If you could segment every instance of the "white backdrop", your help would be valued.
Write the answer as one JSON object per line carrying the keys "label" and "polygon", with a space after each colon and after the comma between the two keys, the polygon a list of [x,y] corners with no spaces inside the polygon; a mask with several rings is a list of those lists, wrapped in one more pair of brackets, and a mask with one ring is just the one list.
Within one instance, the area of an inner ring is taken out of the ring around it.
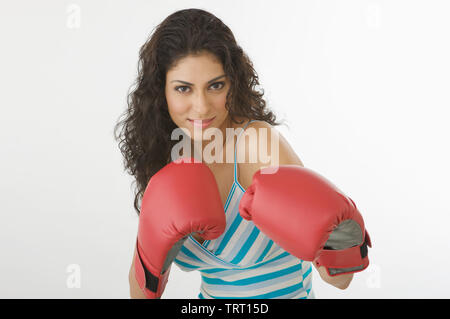
{"label": "white backdrop", "polygon": [[[269,105],[281,119],[288,119],[289,127],[277,127],[291,144],[306,166],[324,175],[355,200],[364,217],[373,242],[373,248],[369,250],[371,264],[365,272],[357,273],[348,290],[340,290],[324,283],[314,269],[314,287],[317,298],[448,298],[450,257],[447,230],[450,220],[449,173],[450,43],[449,2],[432,0],[348,1],[136,1],[28,1],[1,1],[0,8],[1,163],[0,200],[0,298],[128,298],[128,273],[132,257],[138,221],[133,205],[132,178],[123,171],[122,158],[113,136],[113,127],[126,106],[126,94],[136,75],[139,49],[155,26],[176,10],[192,7],[208,10],[226,22],[254,63]],[[174,265],[164,298],[196,298],[199,291],[199,272],[183,273]]]}

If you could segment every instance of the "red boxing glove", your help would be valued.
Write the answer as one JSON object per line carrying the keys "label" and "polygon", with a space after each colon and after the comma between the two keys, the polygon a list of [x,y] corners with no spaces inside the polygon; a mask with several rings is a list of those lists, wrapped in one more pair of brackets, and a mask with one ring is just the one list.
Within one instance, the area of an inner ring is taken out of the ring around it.
{"label": "red boxing glove", "polygon": [[306,168],[295,165],[283,165],[273,174],[273,168],[265,168],[258,171],[254,174],[251,185],[244,194],[240,202],[239,209],[241,216],[248,220],[253,220],[256,226],[286,251],[303,260],[315,262],[317,266],[324,266],[330,276],[356,272],[364,270],[368,265],[367,246],[371,247],[371,242],[362,217],[353,201],[345,195],[335,186],[321,176]]}
{"label": "red boxing glove", "polygon": [[145,190],[140,211],[135,262],[135,273],[138,284],[148,298],[160,298],[166,285],[171,265],[187,237],[192,233],[197,232],[205,239],[215,239],[225,231],[226,221],[222,203],[214,175],[204,163],[194,163],[194,158],[186,158],[169,163],[152,177]]}

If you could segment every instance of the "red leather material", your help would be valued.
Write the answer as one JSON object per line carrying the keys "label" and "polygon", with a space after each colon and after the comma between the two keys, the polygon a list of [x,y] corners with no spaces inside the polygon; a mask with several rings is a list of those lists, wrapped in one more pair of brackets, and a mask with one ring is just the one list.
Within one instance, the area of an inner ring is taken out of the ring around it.
{"label": "red leather material", "polygon": [[[280,165],[276,174],[265,174],[266,169],[262,169],[254,174],[251,185],[244,194],[240,203],[239,210],[242,217],[248,220],[252,220],[258,228],[289,253],[303,260],[314,261],[318,259],[323,251],[324,246],[333,230],[344,220],[352,219],[358,224],[363,234],[365,234],[364,221],[355,204],[334,185],[323,177],[309,169],[296,165]],[[320,263],[326,267],[341,266],[345,267],[356,265],[360,262],[369,262],[356,257],[360,250],[360,245],[349,249],[330,251],[328,249]]]}
{"label": "red leather material", "polygon": [[[153,176],[147,186],[143,197],[139,221],[136,258],[135,263],[135,274],[140,287],[149,298],[160,298],[167,282],[170,267],[163,275],[161,272],[168,253],[175,244],[184,237],[197,231],[205,239],[214,239],[218,237],[224,232],[226,224],[224,210],[214,175],[205,164],[196,162],[191,158],[184,158],[168,164]],[[158,279],[157,291],[153,292],[145,287],[146,278],[144,267],[154,276]]]}
{"label": "red leather material", "polygon": [[135,277],[137,281],[139,286],[147,296],[145,289],[143,289],[145,286],[146,281],[145,279],[145,275],[143,267],[139,254],[138,249],[137,250],[138,245],[136,245],[136,251],[134,263],[134,267]]}

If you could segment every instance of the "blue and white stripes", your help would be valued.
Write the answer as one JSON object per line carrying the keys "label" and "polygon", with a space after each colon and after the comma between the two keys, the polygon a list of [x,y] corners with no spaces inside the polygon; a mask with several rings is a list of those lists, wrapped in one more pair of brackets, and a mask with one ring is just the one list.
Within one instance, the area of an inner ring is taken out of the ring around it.
{"label": "blue and white stripes", "polygon": [[274,298],[314,298],[312,287],[312,267],[310,262],[302,261],[286,252],[258,229],[252,221],[247,221],[240,216],[238,209],[240,200],[245,191],[237,179],[236,148],[235,150],[234,181],[224,207],[226,219],[226,229],[220,237],[211,241],[207,240],[201,244],[191,236],[188,237],[174,261],[183,271],[200,270],[202,279],[199,298],[257,298],[261,299]]}

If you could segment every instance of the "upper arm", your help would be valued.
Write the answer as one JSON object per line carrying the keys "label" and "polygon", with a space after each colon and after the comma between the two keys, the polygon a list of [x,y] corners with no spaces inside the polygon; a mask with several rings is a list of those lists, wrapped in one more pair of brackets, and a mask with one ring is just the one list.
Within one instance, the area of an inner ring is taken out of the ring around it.
{"label": "upper arm", "polygon": [[252,179],[255,172],[264,167],[275,167],[279,165],[296,165],[303,166],[303,163],[284,137],[271,125],[265,122],[253,122],[248,125],[246,129],[242,134],[236,147],[237,148],[238,160],[239,183],[246,189],[251,185]]}

